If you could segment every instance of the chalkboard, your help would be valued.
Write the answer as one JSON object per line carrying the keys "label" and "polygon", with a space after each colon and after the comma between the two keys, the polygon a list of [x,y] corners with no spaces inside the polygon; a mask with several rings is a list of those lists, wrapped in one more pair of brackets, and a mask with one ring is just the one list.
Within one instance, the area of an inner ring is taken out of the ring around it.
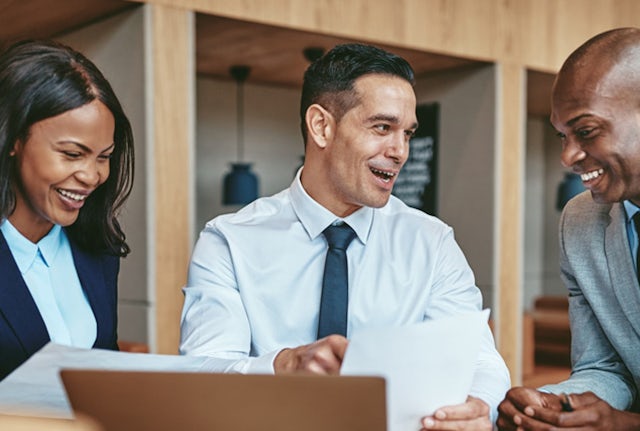
{"label": "chalkboard", "polygon": [[439,103],[419,105],[416,109],[416,113],[419,125],[414,137],[410,141],[410,150],[408,159],[400,173],[396,182],[392,193],[408,205],[433,215],[437,215],[437,172],[438,148]]}

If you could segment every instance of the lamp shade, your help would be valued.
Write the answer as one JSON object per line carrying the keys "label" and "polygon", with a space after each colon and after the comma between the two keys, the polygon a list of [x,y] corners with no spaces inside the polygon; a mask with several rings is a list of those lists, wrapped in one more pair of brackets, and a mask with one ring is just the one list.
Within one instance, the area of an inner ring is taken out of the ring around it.
{"label": "lamp shade", "polygon": [[578,194],[586,190],[579,175],[572,172],[566,172],[563,180],[558,186],[556,204],[556,210],[561,211],[569,200]]}
{"label": "lamp shade", "polygon": [[242,205],[247,204],[258,198],[258,178],[251,170],[251,163],[231,163],[232,171],[226,174],[223,181],[224,185],[223,194],[223,203],[226,205]]}
{"label": "lamp shade", "polygon": [[247,204],[258,198],[258,178],[251,170],[251,164],[243,161],[244,145],[244,101],[243,84],[249,75],[250,71],[250,66],[238,65],[230,67],[230,72],[237,83],[236,102],[237,112],[237,150],[238,161],[231,164],[231,172],[224,175],[223,182],[223,204],[228,205],[240,205]]}

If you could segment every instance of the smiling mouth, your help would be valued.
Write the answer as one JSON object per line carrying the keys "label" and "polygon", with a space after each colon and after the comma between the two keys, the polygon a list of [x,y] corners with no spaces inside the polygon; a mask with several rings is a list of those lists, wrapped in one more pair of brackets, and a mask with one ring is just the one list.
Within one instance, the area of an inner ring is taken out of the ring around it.
{"label": "smiling mouth", "polygon": [[587,182],[597,178],[603,174],[605,170],[601,168],[599,169],[581,174],[580,177],[583,182]]}
{"label": "smiling mouth", "polygon": [[75,193],[67,190],[61,189],[56,189],[57,192],[63,196],[67,198],[75,201],[80,202],[84,201],[88,196],[89,195]]}
{"label": "smiling mouth", "polygon": [[390,182],[397,174],[394,172],[385,171],[373,168],[370,168],[370,171],[375,175],[380,178],[385,182]]}

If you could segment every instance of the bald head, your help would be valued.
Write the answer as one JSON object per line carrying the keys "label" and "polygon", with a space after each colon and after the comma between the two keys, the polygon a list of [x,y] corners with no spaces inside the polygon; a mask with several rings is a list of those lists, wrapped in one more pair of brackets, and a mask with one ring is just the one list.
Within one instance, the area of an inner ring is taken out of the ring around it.
{"label": "bald head", "polygon": [[601,33],[591,38],[579,47],[567,58],[562,67],[561,71],[589,65],[589,63],[595,59],[608,62],[617,62],[633,52],[638,50],[640,46],[640,29],[636,28],[620,28]]}
{"label": "bald head", "polygon": [[551,122],[562,141],[561,160],[564,166],[581,175],[583,183],[590,191],[594,201],[604,203],[621,202],[628,199],[640,205],[640,109],[640,29],[624,28],[609,31],[598,35],[589,40],[572,53],[563,65],[555,81],[552,94]]}
{"label": "bald head", "polygon": [[640,28],[620,28],[601,33],[588,40],[574,51],[566,60],[559,71],[554,87],[554,94],[560,84],[563,88],[569,80],[574,84],[579,83],[583,85],[601,82],[603,78],[612,79],[618,89],[631,87],[640,90]]}

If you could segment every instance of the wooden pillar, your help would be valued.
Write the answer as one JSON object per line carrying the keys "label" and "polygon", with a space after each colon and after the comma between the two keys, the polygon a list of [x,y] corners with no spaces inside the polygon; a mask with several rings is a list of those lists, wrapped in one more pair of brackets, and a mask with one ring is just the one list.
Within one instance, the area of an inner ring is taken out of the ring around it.
{"label": "wooden pillar", "polygon": [[145,14],[147,65],[147,118],[149,163],[148,174],[149,217],[150,295],[152,306],[150,336],[153,352],[169,354],[177,353],[179,338],[179,321],[183,303],[182,287],[185,283],[188,264],[192,246],[193,195],[194,107],[194,16],[192,11],[169,6],[147,4]]}
{"label": "wooden pillar", "polygon": [[497,345],[509,368],[513,385],[522,384],[522,312],[523,264],[524,176],[526,95],[526,75],[522,64],[504,63],[497,63],[497,119],[496,160],[497,172],[496,203],[497,207],[496,228],[497,260],[496,265],[497,285]]}

